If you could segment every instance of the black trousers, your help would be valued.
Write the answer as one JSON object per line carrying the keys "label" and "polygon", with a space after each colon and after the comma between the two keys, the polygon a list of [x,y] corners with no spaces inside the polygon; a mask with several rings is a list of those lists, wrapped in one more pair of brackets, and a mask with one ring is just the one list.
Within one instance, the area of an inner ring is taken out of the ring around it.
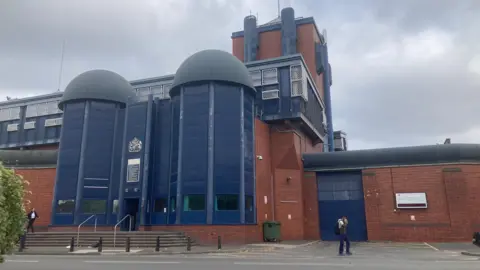
{"label": "black trousers", "polygon": [[28,221],[27,232],[28,232],[30,228],[31,230],[31,232],[34,233],[34,225],[33,227],[35,220],[36,219],[31,219]]}

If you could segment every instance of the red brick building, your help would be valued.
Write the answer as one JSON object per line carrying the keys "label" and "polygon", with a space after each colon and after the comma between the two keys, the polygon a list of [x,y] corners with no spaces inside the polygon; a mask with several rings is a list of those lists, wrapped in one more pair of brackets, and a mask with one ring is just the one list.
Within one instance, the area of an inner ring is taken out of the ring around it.
{"label": "red brick building", "polygon": [[[258,242],[263,240],[262,222],[275,219],[281,223],[282,240],[334,240],[333,227],[339,216],[348,215],[351,222],[350,232],[354,241],[468,241],[473,231],[480,230],[480,214],[473,210],[480,193],[480,146],[459,144],[400,148],[331,152],[333,145],[330,98],[331,72],[328,62],[320,52],[326,45],[312,18],[295,19],[291,8],[281,12],[283,17],[258,27],[255,18],[250,16],[245,19],[245,30],[232,34],[233,54],[250,68],[267,61],[275,61],[289,55],[299,54],[299,62],[304,64],[309,80],[322,106],[322,125],[325,129],[320,136],[312,136],[304,118],[298,122],[288,119],[273,119],[263,120],[256,116],[254,121],[255,141],[255,224],[225,225],[212,224],[196,225],[177,224],[169,225],[140,225],[139,230],[182,230],[202,243],[215,242],[219,235],[227,242]],[[28,199],[41,217],[37,222],[38,229],[54,231],[77,230],[77,225],[52,226],[52,204],[56,204],[54,196],[57,160],[56,144],[24,145],[21,150],[0,152],[0,159],[8,166],[14,168],[30,182]],[[398,195],[420,194],[426,197],[426,202],[410,202],[418,208],[399,207]],[[113,230],[113,225],[99,226],[99,230]],[[145,84],[153,78],[130,84]]]}

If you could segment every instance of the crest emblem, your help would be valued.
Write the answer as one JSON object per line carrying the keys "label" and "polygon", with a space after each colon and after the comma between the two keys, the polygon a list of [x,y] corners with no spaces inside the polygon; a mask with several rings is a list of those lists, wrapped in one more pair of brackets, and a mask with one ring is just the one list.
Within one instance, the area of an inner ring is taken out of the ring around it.
{"label": "crest emblem", "polygon": [[140,152],[142,149],[142,140],[141,142],[138,138],[134,137],[129,143],[129,152]]}

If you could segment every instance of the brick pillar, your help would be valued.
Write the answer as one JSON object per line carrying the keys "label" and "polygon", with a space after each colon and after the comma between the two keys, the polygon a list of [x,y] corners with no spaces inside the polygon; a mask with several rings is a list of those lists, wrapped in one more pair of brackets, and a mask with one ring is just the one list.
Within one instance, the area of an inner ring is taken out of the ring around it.
{"label": "brick pillar", "polygon": [[448,207],[450,218],[451,230],[450,241],[463,241],[470,240],[472,236],[470,214],[471,209],[465,207],[468,203],[468,195],[467,180],[461,168],[443,168],[443,178],[445,185]]}
{"label": "brick pillar", "polygon": [[380,188],[377,181],[375,171],[371,170],[364,170],[362,176],[365,201],[365,209],[367,228],[368,240],[373,241],[377,241],[384,240],[382,236],[382,229],[380,216],[379,211],[380,213]]}

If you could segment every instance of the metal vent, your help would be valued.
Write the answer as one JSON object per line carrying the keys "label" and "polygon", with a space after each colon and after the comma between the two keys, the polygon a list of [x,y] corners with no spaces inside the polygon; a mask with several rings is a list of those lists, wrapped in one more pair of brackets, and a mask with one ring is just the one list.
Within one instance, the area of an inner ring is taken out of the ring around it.
{"label": "metal vent", "polygon": [[250,71],[250,75],[254,86],[261,86],[262,84],[262,74],[261,70],[257,70],[253,71]]}
{"label": "metal vent", "polygon": [[305,70],[303,66],[301,65],[293,65],[290,67],[291,89],[291,97],[301,97],[306,101],[308,101],[308,96],[307,79]]}
{"label": "metal vent", "polygon": [[262,92],[262,100],[279,99],[279,90],[267,90]]}
{"label": "metal vent", "polygon": [[49,119],[45,120],[45,127],[48,127],[59,126],[63,124],[63,119],[61,118],[55,118],[53,119]]}
{"label": "metal vent", "polygon": [[8,124],[7,127],[7,132],[11,132],[18,131],[18,128],[19,124]]}
{"label": "metal vent", "polygon": [[270,68],[262,71],[262,85],[278,84],[278,75],[277,68]]}
{"label": "metal vent", "polygon": [[33,121],[29,121],[31,122],[25,122],[24,125],[24,130],[35,129],[35,123],[37,122]]}

